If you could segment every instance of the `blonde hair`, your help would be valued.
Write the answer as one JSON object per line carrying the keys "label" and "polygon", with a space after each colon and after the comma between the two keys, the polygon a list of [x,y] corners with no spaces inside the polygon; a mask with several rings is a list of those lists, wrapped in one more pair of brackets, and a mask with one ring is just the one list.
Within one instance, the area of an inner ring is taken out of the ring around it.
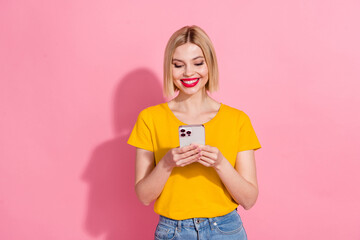
{"label": "blonde hair", "polygon": [[218,88],[218,67],[217,60],[214,48],[212,43],[210,39],[203,29],[197,26],[193,25],[194,26],[186,26],[176,31],[170,38],[168,42],[165,50],[164,59],[164,66],[163,79],[164,83],[163,88],[164,95],[167,97],[173,96],[175,92],[179,90],[173,83],[172,74],[172,60],[174,52],[177,47],[182,45],[186,43],[191,43],[195,44],[200,47],[204,55],[206,64],[208,68],[208,76],[209,78],[207,84],[205,85],[205,89],[210,92],[216,91]]}

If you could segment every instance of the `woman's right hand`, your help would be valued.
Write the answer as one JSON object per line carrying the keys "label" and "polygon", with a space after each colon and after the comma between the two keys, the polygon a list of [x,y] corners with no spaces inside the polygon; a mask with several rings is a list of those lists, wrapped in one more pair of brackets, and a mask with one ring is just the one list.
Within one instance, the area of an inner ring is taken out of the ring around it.
{"label": "woman's right hand", "polygon": [[200,149],[197,145],[193,144],[180,148],[174,148],[168,151],[165,155],[162,160],[163,160],[166,166],[172,169],[175,167],[183,167],[199,160],[200,154],[199,156]]}

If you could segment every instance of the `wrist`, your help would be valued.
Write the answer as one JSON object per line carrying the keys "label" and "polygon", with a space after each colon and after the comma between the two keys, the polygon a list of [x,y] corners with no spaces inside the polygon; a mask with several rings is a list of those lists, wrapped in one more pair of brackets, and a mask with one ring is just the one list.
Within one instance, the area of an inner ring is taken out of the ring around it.
{"label": "wrist", "polygon": [[170,172],[171,173],[174,167],[175,166],[170,166],[172,165],[168,164],[165,158],[164,158],[160,160],[158,164],[160,168],[164,169],[166,172]]}
{"label": "wrist", "polygon": [[215,172],[220,172],[224,170],[230,163],[226,160],[228,159],[223,158],[222,161],[218,162],[220,163],[218,164],[213,168],[217,171]]}

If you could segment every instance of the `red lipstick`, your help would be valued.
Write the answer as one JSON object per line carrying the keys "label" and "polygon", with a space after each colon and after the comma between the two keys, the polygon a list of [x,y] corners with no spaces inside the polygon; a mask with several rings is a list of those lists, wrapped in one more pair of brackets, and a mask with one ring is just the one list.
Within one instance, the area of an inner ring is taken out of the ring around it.
{"label": "red lipstick", "polygon": [[181,79],[182,84],[186,87],[188,88],[196,86],[199,81],[200,78],[185,78]]}

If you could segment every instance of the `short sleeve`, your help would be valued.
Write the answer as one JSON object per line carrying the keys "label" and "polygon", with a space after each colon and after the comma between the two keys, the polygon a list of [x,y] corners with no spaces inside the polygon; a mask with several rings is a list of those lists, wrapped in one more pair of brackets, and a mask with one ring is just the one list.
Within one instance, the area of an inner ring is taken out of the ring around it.
{"label": "short sleeve", "polygon": [[238,152],[248,150],[252,150],[250,149],[256,150],[260,148],[261,148],[260,142],[259,141],[252,126],[250,119],[244,112],[242,112],[240,129],[239,136],[239,141]]}
{"label": "short sleeve", "polygon": [[127,142],[128,144],[138,148],[144,149],[150,151],[154,151],[152,139],[151,134],[151,119],[146,109],[142,111],[141,111],[138,117],[134,127]]}

